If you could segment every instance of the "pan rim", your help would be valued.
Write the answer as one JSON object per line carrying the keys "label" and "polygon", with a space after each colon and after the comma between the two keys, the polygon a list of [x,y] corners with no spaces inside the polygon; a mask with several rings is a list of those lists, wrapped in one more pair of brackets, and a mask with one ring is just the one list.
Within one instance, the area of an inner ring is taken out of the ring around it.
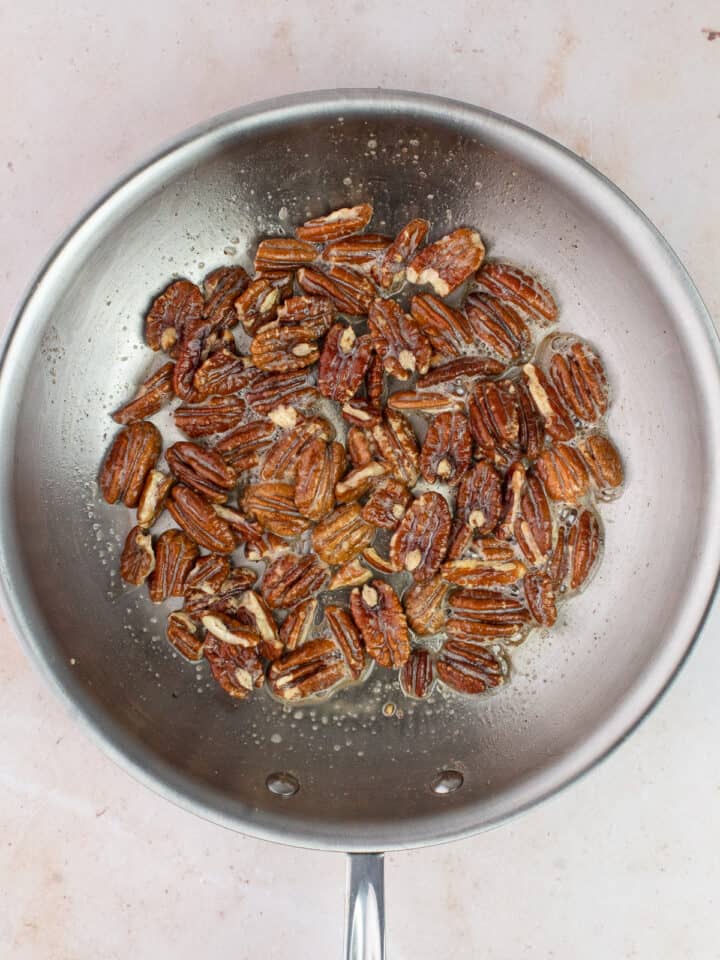
{"label": "pan rim", "polygon": [[[134,778],[164,798],[205,819],[254,837],[301,847],[339,851],[363,852],[400,850],[460,839],[499,825],[553,796],[586,774],[625,741],[664,695],[695,643],[710,612],[720,573],[720,544],[707,537],[696,561],[693,594],[683,605],[683,624],[669,634],[660,655],[637,679],[611,718],[565,755],[544,766],[503,795],[505,809],[472,819],[465,806],[461,824],[452,805],[438,808],[438,813],[408,821],[388,824],[334,821],[329,829],[293,817],[291,806],[279,801],[278,814],[261,814],[248,808],[247,816],[223,810],[215,792],[193,783],[126,736],[120,728],[100,722],[106,716],[97,702],[63,680],[54,666],[51,651],[34,636],[29,626],[8,558],[11,533],[0,529],[0,597],[10,625],[35,664],[102,750]],[[4,334],[0,358],[0,411],[10,403],[9,385],[24,320],[31,315],[33,304],[74,245],[81,245],[84,234],[136,192],[161,175],[164,166],[182,156],[202,153],[209,143],[232,138],[245,127],[279,124],[300,117],[357,113],[406,111],[416,117],[473,127],[491,139],[495,137],[541,165],[555,177],[593,199],[607,219],[631,231],[652,279],[660,285],[659,265],[663,265],[662,290],[697,338],[692,358],[710,409],[720,412],[720,368],[717,336],[708,312],[684,266],[657,228],[619,188],[592,166],[559,143],[525,125],[481,107],[424,93],[356,89],[315,91],[267,100],[224,113],[181,134],[107,189],[59,240],[29,285]],[[720,444],[709,446],[711,493],[720,485]],[[720,519],[720,496],[709,498],[712,512],[706,529],[713,530]],[[0,477],[6,476],[13,460],[6,450],[0,462]]]}

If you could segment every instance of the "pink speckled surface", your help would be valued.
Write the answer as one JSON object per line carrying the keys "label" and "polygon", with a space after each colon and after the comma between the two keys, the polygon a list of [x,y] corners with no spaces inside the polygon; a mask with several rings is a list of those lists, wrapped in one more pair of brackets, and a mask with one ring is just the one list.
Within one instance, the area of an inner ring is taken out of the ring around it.
{"label": "pink speckled surface", "polygon": [[[46,249],[98,192],[168,137],[217,112],[264,97],[318,87],[379,85],[431,91],[482,104],[531,124],[579,152],[617,182],[655,221],[685,261],[715,317],[720,315],[720,40],[710,40],[702,28],[720,28],[718,3],[576,1],[448,0],[443,4],[365,0],[253,4],[181,2],[61,3],[0,4],[0,277],[0,317],[7,318]],[[220,830],[162,802],[113,766],[82,734],[35,675],[4,622],[0,627],[3,721],[0,727],[0,956],[21,960],[137,959],[340,957],[344,858],[265,844]],[[719,698],[718,612],[668,697],[628,744],[573,790],[505,828],[460,844],[388,857],[389,954],[395,960],[450,957],[499,959],[720,958]]]}

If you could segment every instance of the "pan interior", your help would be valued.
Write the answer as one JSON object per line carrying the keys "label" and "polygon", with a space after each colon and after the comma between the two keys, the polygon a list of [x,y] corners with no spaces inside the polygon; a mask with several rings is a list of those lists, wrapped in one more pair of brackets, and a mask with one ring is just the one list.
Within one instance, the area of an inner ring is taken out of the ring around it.
{"label": "pan interior", "polygon": [[[718,501],[710,412],[717,409],[717,376],[701,313],[675,261],[632,209],[594,174],[556,147],[496,117],[431,99],[364,95],[310,100],[229,118],[150,165],[95,212],[67,244],[33,292],[9,349],[2,377],[2,563],[10,607],[24,637],[116,755],[167,795],[214,819],[258,835],[341,848],[386,848],[460,835],[495,822],[557,787],[602,754],[647,708],[683,655],[711,592],[718,558],[705,538]],[[198,281],[211,267],[246,260],[256,241],[330,208],[368,199],[373,200],[380,229],[391,233],[415,215],[430,218],[436,236],[460,224],[478,225],[491,255],[517,261],[546,279],[561,304],[561,327],[589,338],[606,360],[615,397],[608,425],[627,463],[628,484],[623,498],[603,509],[606,557],[589,590],[564,607],[562,621],[550,636],[536,635],[514,653],[512,683],[495,695],[476,699],[436,694],[426,704],[402,700],[393,674],[376,669],[364,687],[347,689],[327,703],[287,708],[264,695],[236,704],[214,685],[205,666],[195,668],[174,655],[164,639],[164,610],[152,607],[144,589],[126,589],[116,575],[118,552],[132,520],[128,511],[101,503],[94,478],[115,426],[108,416],[151,366],[140,323],[150,296],[176,274]],[[290,800],[268,791],[265,778],[277,772],[293,775],[301,787]],[[429,785],[446,768],[463,773],[462,789],[438,796]]]}

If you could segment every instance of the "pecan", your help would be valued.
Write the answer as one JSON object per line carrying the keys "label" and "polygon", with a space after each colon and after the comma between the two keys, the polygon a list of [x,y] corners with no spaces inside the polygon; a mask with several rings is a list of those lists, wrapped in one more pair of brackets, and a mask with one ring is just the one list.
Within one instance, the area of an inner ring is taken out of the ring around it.
{"label": "pecan", "polygon": [[122,579],[131,584],[138,585],[143,583],[155,568],[155,556],[150,534],[144,532],[140,526],[134,526],[128,534],[120,557],[120,572]]}
{"label": "pecan", "polygon": [[166,624],[166,637],[173,647],[186,659],[195,662],[202,660],[204,645],[197,623],[185,613],[179,612],[173,612],[168,616]]}
{"label": "pecan", "polygon": [[475,387],[469,401],[468,410],[471,431],[482,456],[494,462],[505,462],[513,451],[517,449],[519,444],[520,418],[516,386],[510,381],[504,380],[496,382],[480,381]]}
{"label": "pecan", "polygon": [[552,579],[549,575],[542,573],[535,573],[527,576],[524,581],[524,591],[526,604],[535,621],[541,625],[551,627],[556,622],[557,614],[555,591]]}
{"label": "pecan", "polygon": [[113,419],[118,423],[125,425],[135,421],[142,420],[158,412],[173,395],[173,362],[167,362],[141,384],[134,398],[112,414]]}
{"label": "pecan", "polygon": [[525,628],[530,619],[530,613],[519,599],[495,590],[483,589],[455,591],[449,599],[449,615],[445,627],[447,636],[455,640],[473,642],[485,642],[500,639],[509,639],[517,637]]}
{"label": "pecan", "polygon": [[218,610],[211,610],[201,615],[201,622],[208,634],[224,643],[249,648],[257,648],[259,641],[259,634],[254,628],[228,614]]}
{"label": "pecan", "polygon": [[352,679],[358,679],[362,673],[365,666],[365,651],[362,637],[355,623],[347,610],[339,606],[330,605],[325,608],[325,618],[332,636],[342,652]]}
{"label": "pecan", "polygon": [[609,499],[617,495],[624,479],[622,464],[619,453],[613,443],[606,437],[600,434],[590,434],[579,443],[579,449],[588,468],[590,477],[600,496],[604,499]]}
{"label": "pecan", "polygon": [[551,338],[550,347],[552,353],[549,364],[550,376],[560,398],[567,408],[580,419],[587,423],[593,423],[607,412],[608,404],[608,382],[603,364],[598,355],[587,343],[576,337],[564,335]]}
{"label": "pecan", "polygon": [[445,646],[441,655],[436,664],[437,675],[446,685],[459,692],[470,694],[480,694],[505,682],[508,672],[507,661],[498,653],[490,649],[473,644],[450,640]]}
{"label": "pecan", "polygon": [[152,527],[159,517],[164,507],[166,498],[174,482],[174,478],[159,470],[152,469],[147,474],[138,503],[136,516],[139,525],[146,530]]}
{"label": "pecan", "polygon": [[337,322],[329,331],[325,339],[319,362],[318,385],[320,391],[324,396],[343,404],[351,399],[362,383],[370,361],[372,350],[371,338],[366,335],[358,337],[352,327]]}
{"label": "pecan", "polygon": [[525,558],[531,565],[538,566],[543,564],[552,550],[553,540],[553,527],[552,516],[542,479],[532,471],[526,478],[524,488],[520,498],[519,511],[515,519],[513,531],[518,544]]}
{"label": "pecan", "polygon": [[485,263],[475,278],[490,294],[518,305],[540,323],[553,322],[557,319],[558,309],[552,294],[533,277],[511,264],[494,261]]}
{"label": "pecan", "polygon": [[237,319],[249,335],[253,335],[261,326],[275,319],[280,299],[281,292],[268,277],[258,277],[252,281],[234,302]]}
{"label": "pecan", "polygon": [[313,625],[318,605],[317,599],[311,598],[299,603],[289,612],[280,629],[279,637],[286,651],[292,651],[306,642]]}
{"label": "pecan", "polygon": [[401,667],[407,660],[410,654],[408,626],[401,603],[392,587],[384,581],[375,579],[361,587],[354,588],[351,594],[351,613],[364,641],[366,649],[370,656],[383,667]]}
{"label": "pecan", "polygon": [[269,446],[275,431],[272,423],[265,421],[254,421],[239,426],[227,433],[214,447],[215,452],[221,455],[239,474],[256,466]]}
{"label": "pecan", "polygon": [[319,359],[319,348],[312,330],[300,325],[281,325],[277,320],[261,328],[253,338],[250,347],[251,355],[255,366],[262,370],[274,372],[291,372],[301,370],[314,364]]}
{"label": "pecan", "polygon": [[249,282],[248,274],[241,266],[235,265],[217,268],[205,277],[203,284],[205,296],[204,316],[208,319],[214,329],[227,329],[237,325],[238,319],[234,304],[236,300],[246,288]]}
{"label": "pecan", "polygon": [[271,690],[276,696],[284,700],[297,700],[326,693],[343,680],[347,679],[348,672],[342,651],[331,638],[320,638],[306,642],[296,649],[283,655],[271,665],[268,671],[268,683]]}
{"label": "pecan", "polygon": [[185,327],[194,325],[201,318],[204,305],[202,293],[196,285],[185,279],[173,281],[153,302],[145,318],[145,339],[152,350],[170,351],[181,338]]}
{"label": "pecan", "polygon": [[242,503],[244,509],[250,516],[255,518],[264,529],[285,538],[292,538],[301,534],[311,526],[311,522],[300,514],[294,502],[294,487],[288,483],[277,481],[268,481],[249,485],[243,494]]}
{"label": "pecan", "polygon": [[596,514],[591,510],[585,509],[580,511],[575,523],[570,530],[567,543],[570,560],[570,589],[579,590],[588,580],[599,558],[602,540],[600,522]]}
{"label": "pecan", "polygon": [[230,564],[227,557],[211,553],[198,558],[185,580],[185,594],[192,590],[200,590],[210,595],[216,594],[230,573]]}
{"label": "pecan", "polygon": [[479,342],[502,361],[509,363],[515,363],[526,357],[532,345],[532,337],[528,325],[512,306],[494,297],[475,293],[469,296],[465,305],[467,320],[474,335]]}
{"label": "pecan", "polygon": [[546,431],[556,440],[570,440],[575,434],[575,427],[571,418],[566,411],[555,389],[539,368],[532,364],[526,364],[523,368],[523,374],[529,393],[538,412],[543,418]]}
{"label": "pecan", "polygon": [[412,651],[408,659],[399,672],[399,681],[402,692],[407,696],[417,699],[424,699],[431,693],[433,682],[433,663],[427,650],[419,649]]}
{"label": "pecan", "polygon": [[485,249],[479,234],[475,231],[467,228],[460,228],[426,247],[414,256],[408,265],[406,272],[407,280],[413,284],[429,284],[438,296],[445,297],[471,276],[478,268],[483,261]]}
{"label": "pecan", "polygon": [[197,492],[181,483],[172,488],[167,504],[168,509],[176,523],[200,545],[210,551],[225,554],[230,553],[235,549],[236,543],[230,526],[222,519],[208,502]]}
{"label": "pecan", "polygon": [[240,601],[242,609],[246,611],[252,619],[252,623],[260,639],[258,649],[262,656],[271,661],[275,660],[283,653],[283,646],[279,636],[277,625],[267,604],[263,598],[252,590],[247,590],[242,596]]}
{"label": "pecan", "polygon": [[525,576],[526,567],[519,561],[514,559],[487,559],[483,557],[474,557],[465,559],[448,561],[442,566],[442,575],[450,583],[473,589],[514,584]]}
{"label": "pecan", "polygon": [[374,569],[386,574],[399,573],[402,567],[388,557],[384,557],[373,547],[369,547],[363,550],[362,555],[364,560],[371,565]]}
{"label": "pecan", "polygon": [[309,383],[305,372],[263,372],[253,383],[246,393],[245,398],[250,406],[260,414],[266,415],[279,406],[284,405],[289,405],[296,408],[305,408],[320,396],[318,390]]}
{"label": "pecan", "polygon": [[293,238],[276,237],[263,240],[258,245],[254,262],[254,269],[256,274],[277,274],[295,270],[305,264],[313,262],[317,257],[317,250],[313,245],[307,242]]}
{"label": "pecan", "polygon": [[440,493],[428,492],[415,499],[408,509],[390,540],[390,559],[395,569],[404,569],[411,573],[416,581],[424,582],[432,578],[437,572],[446,554],[452,520],[447,501]]}
{"label": "pecan", "polygon": [[183,611],[193,618],[197,618],[211,611],[218,611],[244,621],[249,625],[255,624],[242,611],[241,601],[248,588],[253,586],[257,576],[254,571],[248,568],[233,568],[219,586],[213,590],[209,581],[190,586],[195,574],[196,567],[208,558],[200,558],[185,581],[186,592]]}
{"label": "pecan", "polygon": [[274,289],[278,290],[280,303],[292,296],[294,287],[294,272],[277,269],[264,270],[257,273],[257,279],[268,279]]}
{"label": "pecan", "polygon": [[217,396],[209,399],[202,403],[190,405],[184,404],[175,409],[174,418],[176,426],[188,436],[195,438],[208,436],[235,428],[243,418],[246,409],[245,402],[238,396],[223,397]]}
{"label": "pecan", "polygon": [[431,294],[419,294],[411,298],[410,311],[422,333],[426,336],[437,356],[443,359],[458,358],[472,343],[472,335],[466,318],[461,312],[450,307],[437,297]]}
{"label": "pecan", "polygon": [[505,477],[502,516],[502,520],[497,532],[498,536],[509,541],[515,536],[516,524],[520,516],[520,510],[521,498],[524,490],[526,478],[526,470],[521,461],[517,461],[511,464]]}
{"label": "pecan", "polygon": [[371,490],[376,481],[386,474],[386,468],[384,464],[373,461],[360,467],[354,468],[335,484],[335,498],[338,503],[347,503],[359,499]]}
{"label": "pecan", "polygon": [[349,402],[344,403],[341,409],[343,419],[354,426],[363,427],[371,427],[381,422],[382,416],[382,412],[379,407],[365,400],[354,398]]}
{"label": "pecan", "polygon": [[268,448],[260,473],[262,480],[293,479],[297,476],[300,455],[307,445],[315,439],[330,440],[333,435],[333,428],[325,419],[318,417],[298,419],[297,425],[286,431]]}
{"label": "pecan", "polygon": [[502,515],[502,488],[499,475],[489,462],[481,460],[462,478],[459,486],[456,501],[455,518],[456,524],[467,524],[474,535],[484,536],[494,531]]}
{"label": "pecan", "polygon": [[316,243],[325,243],[345,237],[359,232],[369,223],[373,213],[372,204],[364,203],[356,206],[338,209],[328,214],[307,221],[295,230],[297,237],[301,240]]}
{"label": "pecan", "polygon": [[581,456],[575,448],[566,444],[559,443],[543,451],[536,462],[536,469],[545,486],[548,495],[554,500],[574,505],[586,494],[590,482],[585,464]]}
{"label": "pecan", "polygon": [[518,440],[519,452],[533,462],[543,449],[545,438],[545,427],[543,417],[539,414],[530,394],[529,389],[523,379],[517,379],[515,383],[518,404],[519,430]]}
{"label": "pecan", "polygon": [[177,529],[169,529],[159,536],[155,546],[155,566],[148,582],[150,597],[153,603],[161,603],[169,597],[179,597],[184,595],[186,578],[194,564],[199,552],[197,545],[189,536]]}
{"label": "pecan", "polygon": [[414,372],[424,374],[428,370],[432,352],[430,343],[421,331],[413,317],[405,313],[396,301],[375,298],[369,307],[368,322],[373,347],[382,360],[385,371],[398,379],[405,380]]}
{"label": "pecan", "polygon": [[308,294],[328,297],[340,312],[349,315],[363,315],[367,313],[370,305],[376,294],[374,284],[366,277],[338,265],[329,268],[326,273],[310,268],[298,269],[297,278],[299,286]]}
{"label": "pecan", "polygon": [[188,402],[193,402],[200,399],[194,385],[195,375],[203,362],[218,345],[222,344],[222,339],[215,330],[211,321],[203,317],[194,323],[185,327],[176,349],[176,361],[173,373],[173,388],[175,393],[179,398]]}
{"label": "pecan", "polygon": [[216,503],[223,503],[227,501],[229,493],[237,483],[237,475],[235,470],[225,462],[219,454],[187,441],[181,441],[172,445],[166,452],[165,456],[169,467],[178,480],[202,494],[210,501]]}
{"label": "pecan", "polygon": [[492,358],[484,357],[467,356],[458,358],[433,367],[428,373],[418,379],[416,385],[418,389],[424,389],[442,384],[449,383],[455,384],[458,379],[466,378],[471,379],[479,377],[494,377],[504,372],[505,366],[499,361]]}
{"label": "pecan", "polygon": [[568,528],[564,525],[559,525],[557,529],[555,542],[552,554],[546,568],[547,572],[550,577],[556,592],[564,592],[569,569],[569,563],[570,559],[568,549]]}
{"label": "pecan", "polygon": [[379,412],[382,410],[382,401],[385,391],[385,383],[383,363],[380,357],[372,351],[364,379],[365,381],[365,392],[367,401],[370,406]]}
{"label": "pecan", "polygon": [[435,634],[443,630],[446,619],[445,601],[451,588],[439,575],[423,583],[416,583],[408,590],[403,599],[406,615],[411,628],[420,636]]}
{"label": "pecan", "polygon": [[371,493],[362,511],[362,515],[365,520],[375,526],[390,530],[395,529],[402,518],[411,500],[411,496],[405,484],[392,477],[380,481]]}
{"label": "pecan", "polygon": [[312,520],[319,520],[332,510],[335,503],[335,487],[346,466],[345,450],[342,444],[336,442],[328,443],[322,438],[315,438],[306,444],[297,458],[296,469],[295,503],[300,513]]}
{"label": "pecan", "polygon": [[315,554],[300,555],[289,553],[279,557],[268,566],[262,582],[262,594],[270,607],[276,609],[289,608],[315,594],[324,587],[328,579],[328,570]]}
{"label": "pecan", "polygon": [[236,533],[239,540],[245,544],[246,557],[251,560],[258,560],[281,551],[285,548],[285,542],[273,533],[267,532],[261,525],[250,519],[238,510],[226,506],[214,505],[215,513]]}
{"label": "pecan", "polygon": [[244,700],[249,696],[253,688],[261,687],[264,682],[263,665],[255,650],[225,643],[211,635],[205,641],[203,652],[210,666],[211,672],[218,683],[231,697]]}
{"label": "pecan", "polygon": [[408,420],[399,412],[388,409],[384,422],[373,426],[371,434],[383,461],[387,463],[390,472],[397,479],[412,488],[417,481],[419,473],[419,452],[414,432]]}
{"label": "pecan", "polygon": [[445,412],[438,415],[430,422],[422,448],[419,463],[421,474],[428,483],[440,482],[452,485],[459,483],[473,460],[473,440],[467,419],[461,412]]}
{"label": "pecan", "polygon": [[286,300],[278,309],[277,320],[280,325],[286,325],[301,326],[311,332],[313,336],[318,338],[324,336],[335,322],[337,314],[337,309],[331,300],[324,296],[295,296]]}
{"label": "pecan", "polygon": [[161,451],[161,436],[156,427],[147,421],[141,421],[130,424],[117,433],[107,454],[99,475],[99,484],[102,495],[106,502],[113,504],[120,500],[128,507],[135,508],[140,498],[147,474],[154,466]]}
{"label": "pecan", "polygon": [[460,397],[432,391],[397,391],[388,397],[388,407],[393,410],[404,411],[418,411],[428,413],[444,413],[464,409],[465,403]]}
{"label": "pecan", "polygon": [[473,542],[474,536],[474,532],[468,523],[461,520],[455,520],[452,526],[446,558],[448,560],[453,560],[462,559]]}
{"label": "pecan", "polygon": [[358,559],[353,559],[340,566],[336,571],[328,584],[327,589],[331,591],[348,587],[361,585],[371,579],[372,575],[371,571]]}
{"label": "pecan", "polygon": [[392,243],[392,238],[377,234],[367,234],[356,236],[351,236],[333,242],[324,247],[320,258],[325,262],[334,265],[339,265],[363,274],[375,276],[378,264],[382,261],[384,253]]}
{"label": "pecan", "polygon": [[327,563],[334,565],[343,564],[354,558],[372,542],[376,529],[362,518],[360,506],[354,502],[337,508],[320,522],[312,532],[312,545],[319,557]]}
{"label": "pecan", "polygon": [[374,440],[368,432],[360,427],[356,426],[352,426],[348,432],[346,440],[346,446],[350,462],[356,467],[361,466],[368,463],[378,455],[378,451]]}
{"label": "pecan", "polygon": [[386,250],[373,273],[373,277],[382,288],[387,290],[398,286],[403,282],[407,263],[413,258],[419,248],[426,239],[430,226],[427,220],[417,218],[412,220],[402,228]]}
{"label": "pecan", "polygon": [[198,399],[203,400],[210,396],[227,396],[235,394],[248,388],[258,376],[258,371],[249,365],[250,361],[245,357],[238,356],[233,349],[221,348],[208,356],[199,367],[194,376],[194,385]]}

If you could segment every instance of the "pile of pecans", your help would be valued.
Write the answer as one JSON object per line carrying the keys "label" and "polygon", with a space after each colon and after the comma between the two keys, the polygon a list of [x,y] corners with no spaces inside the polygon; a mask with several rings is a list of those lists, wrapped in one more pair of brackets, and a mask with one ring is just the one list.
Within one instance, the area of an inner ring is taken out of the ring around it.
{"label": "pile of pecans", "polygon": [[[121,556],[121,576],[132,585],[147,583],[154,604],[181,597],[184,604],[167,618],[167,640],[189,661],[207,660],[218,683],[239,700],[265,684],[283,701],[318,696],[366,676],[370,662],[398,670],[401,689],[410,697],[425,698],[437,680],[460,692],[479,694],[508,679],[508,646],[521,642],[534,627],[555,624],[558,602],[585,586],[599,559],[603,535],[595,501],[618,495],[624,478],[619,454],[602,429],[609,402],[607,377],[597,351],[575,335],[547,332],[559,314],[553,295],[535,279],[511,264],[486,260],[481,236],[463,227],[426,246],[429,222],[413,219],[395,238],[365,232],[374,210],[364,203],[308,221],[293,236],[264,239],[257,248],[252,279],[241,266],[223,267],[206,276],[202,289],[184,278],[173,281],[153,302],[144,320],[147,345],[170,357],[113,416],[122,426],[99,473],[104,500],[137,510]],[[188,439],[169,445],[161,468],[162,435],[148,419],[177,398],[173,421]],[[165,510],[176,525],[153,537],[151,531]]]}

